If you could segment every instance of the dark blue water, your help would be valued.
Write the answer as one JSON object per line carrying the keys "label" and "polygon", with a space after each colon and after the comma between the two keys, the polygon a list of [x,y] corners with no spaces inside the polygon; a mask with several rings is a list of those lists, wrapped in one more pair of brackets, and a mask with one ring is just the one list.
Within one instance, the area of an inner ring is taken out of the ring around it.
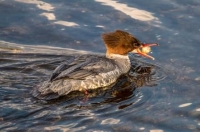
{"label": "dark blue water", "polygon": [[[196,0],[184,0],[180,1],[160,0],[149,1],[131,0],[120,1],[108,0],[97,0],[93,1],[79,0],[68,1],[58,0],[45,0],[41,1],[37,0],[1,0],[0,3],[0,131],[57,131],[127,131],[156,132],[179,131],[200,131],[200,103],[199,99],[200,91],[200,71],[199,67],[200,57],[200,39],[199,35],[200,31],[200,1]],[[119,80],[118,84],[107,90],[93,91],[92,90],[87,101],[83,103],[84,95],[81,93],[75,93],[61,99],[50,102],[36,100],[31,97],[30,92],[35,86],[48,78],[55,67],[72,54],[80,54],[86,51],[98,53],[105,53],[105,48],[100,36],[104,32],[109,32],[118,29],[128,31],[140,40],[144,42],[157,42],[161,46],[153,48],[151,55],[155,57],[155,61],[139,58],[136,60],[131,56],[134,70],[134,66],[139,65],[143,68],[148,69],[145,77],[141,72],[131,78],[132,83],[127,83],[127,80]]]}

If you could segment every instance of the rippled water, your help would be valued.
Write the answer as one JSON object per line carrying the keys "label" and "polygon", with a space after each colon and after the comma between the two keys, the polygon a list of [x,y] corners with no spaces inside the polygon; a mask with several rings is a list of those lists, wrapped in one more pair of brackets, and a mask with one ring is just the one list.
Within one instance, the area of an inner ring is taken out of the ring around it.
{"label": "rippled water", "polygon": [[[1,84],[1,116],[2,122],[1,127],[6,130],[23,130],[30,129],[35,130],[35,124],[38,129],[43,129],[47,130],[62,129],[62,125],[64,122],[64,128],[69,129],[71,128],[83,130],[91,130],[94,126],[94,130],[99,127],[99,130],[114,129],[109,125],[116,125],[124,122],[129,115],[131,110],[133,112],[144,106],[153,94],[149,87],[158,87],[158,81],[163,80],[166,76],[164,72],[160,67],[139,61],[131,56],[132,60],[132,69],[128,75],[128,77],[123,76],[112,88],[106,90],[104,89],[89,91],[89,96],[86,98],[82,92],[74,92],[69,95],[53,101],[44,101],[35,99],[31,97],[30,92],[38,84],[49,77],[52,71],[63,61],[71,57],[68,55],[57,55],[36,53],[38,54],[30,53],[22,53],[2,52],[1,61],[0,59],[1,65]],[[144,86],[148,87],[145,91],[135,90],[135,89]],[[51,122],[52,126],[44,126]],[[95,125],[91,128],[89,127],[91,123]],[[45,53],[49,53],[47,49]],[[57,127],[53,126],[57,124]]]}
{"label": "rippled water", "polygon": [[[142,131],[146,132],[165,131],[200,131],[200,103],[199,98],[200,74],[199,63],[200,59],[199,46],[200,41],[199,36],[200,27],[199,20],[199,10],[200,2],[196,0],[186,1],[171,1],[167,0],[143,2],[139,0],[131,1],[128,0],[124,1],[104,0],[86,1],[82,0],[76,1],[19,0],[7,1],[1,0],[0,3],[0,105],[0,131],[106,131]],[[130,55],[132,63],[132,68],[127,77],[125,76],[121,77],[115,85],[108,89],[101,89],[90,91],[88,98],[82,92],[74,92],[67,96],[55,100],[49,101],[37,100],[30,95],[31,90],[49,77],[52,71],[63,61],[75,54],[96,53],[102,53],[106,50],[100,38],[101,32],[112,31],[116,29],[122,29],[132,33],[142,41],[160,43],[160,47],[155,47],[152,54],[157,60],[152,61],[132,55]],[[45,46],[34,46],[37,45],[47,45]]]}

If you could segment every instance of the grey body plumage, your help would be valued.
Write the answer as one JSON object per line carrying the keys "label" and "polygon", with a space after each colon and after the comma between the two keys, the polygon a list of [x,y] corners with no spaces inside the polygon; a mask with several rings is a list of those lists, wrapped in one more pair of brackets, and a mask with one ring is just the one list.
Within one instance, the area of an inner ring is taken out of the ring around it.
{"label": "grey body plumage", "polygon": [[47,99],[46,98],[50,99],[59,96],[67,95],[69,92],[79,90],[85,89],[85,90],[98,88],[108,86],[114,83],[118,78],[121,75],[128,72],[130,68],[130,61],[128,57],[128,56],[119,55],[113,54],[112,54],[108,56],[84,55],[73,57],[69,60],[66,61],[56,68],[53,72],[49,80],[46,81],[42,83],[35,89],[34,89],[32,93],[34,97]]}

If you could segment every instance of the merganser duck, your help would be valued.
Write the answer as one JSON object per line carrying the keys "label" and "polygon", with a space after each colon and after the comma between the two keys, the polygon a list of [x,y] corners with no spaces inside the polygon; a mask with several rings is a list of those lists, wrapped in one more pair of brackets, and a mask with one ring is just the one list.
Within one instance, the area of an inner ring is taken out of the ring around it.
{"label": "merganser duck", "polygon": [[40,84],[37,88],[33,89],[32,94],[35,97],[39,99],[51,100],[68,94],[72,91],[85,91],[87,95],[86,90],[95,89],[108,86],[115,83],[120,76],[127,73],[131,67],[131,63],[127,53],[131,52],[136,53],[143,56],[147,57],[151,59],[155,59],[146,53],[141,51],[140,48],[159,45],[157,44],[146,44],[142,43],[136,38],[126,31],[116,30],[117,31],[102,34],[102,38],[105,44],[106,48],[106,55],[102,56],[103,55],[81,55],[73,57],[69,60],[67,60],[55,69],[52,74],[50,78],[46,81]]}

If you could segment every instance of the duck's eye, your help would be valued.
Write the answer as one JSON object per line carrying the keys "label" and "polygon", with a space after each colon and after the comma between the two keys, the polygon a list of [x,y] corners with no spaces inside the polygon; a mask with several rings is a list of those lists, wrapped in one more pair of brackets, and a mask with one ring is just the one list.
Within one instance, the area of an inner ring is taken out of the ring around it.
{"label": "duck's eye", "polygon": [[139,43],[133,43],[133,46],[136,47],[140,47],[142,45]]}

